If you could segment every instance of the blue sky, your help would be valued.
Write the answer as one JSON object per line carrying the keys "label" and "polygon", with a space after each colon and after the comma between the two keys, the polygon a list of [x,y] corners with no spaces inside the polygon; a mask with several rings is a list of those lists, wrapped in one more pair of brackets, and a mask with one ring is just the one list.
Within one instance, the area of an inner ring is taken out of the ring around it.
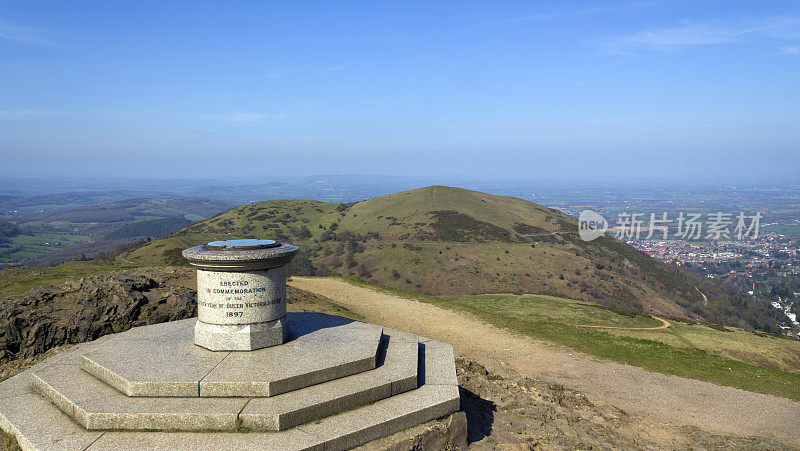
{"label": "blue sky", "polygon": [[275,171],[303,174],[348,173],[485,177],[582,177],[731,179],[796,178],[800,162],[800,3],[795,1],[401,2],[390,5],[385,2],[25,2],[0,0],[0,176],[29,175],[190,176],[266,176]]}

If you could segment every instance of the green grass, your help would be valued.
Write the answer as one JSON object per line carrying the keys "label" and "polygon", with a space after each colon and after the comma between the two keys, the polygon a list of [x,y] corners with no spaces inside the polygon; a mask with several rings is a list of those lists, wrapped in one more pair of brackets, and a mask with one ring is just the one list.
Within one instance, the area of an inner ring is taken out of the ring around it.
{"label": "green grass", "polygon": [[[39,257],[76,244],[81,244],[87,242],[91,237],[66,233],[35,232],[31,235],[18,235],[11,237],[8,243],[3,243],[0,247],[0,262],[14,264],[22,261],[26,259]],[[18,248],[20,250],[10,251]]]}
{"label": "green grass", "polygon": [[[617,362],[638,366],[648,370],[711,382],[755,392],[764,393],[800,400],[800,373],[780,370],[774,367],[787,364],[770,353],[777,349],[787,356],[800,355],[800,342],[773,337],[762,337],[747,331],[735,329],[731,332],[725,332],[701,325],[675,324],[676,331],[615,331],[574,326],[588,323],[613,325],[619,327],[652,327],[654,319],[645,316],[634,318],[589,306],[573,300],[534,295],[495,295],[461,296],[446,299],[374,285],[353,277],[345,279],[354,284],[453,309],[469,312],[492,324],[565,346],[587,354]],[[757,357],[745,355],[741,357],[762,364],[750,363],[724,355],[724,352],[754,346]],[[670,343],[676,334],[688,336],[688,340]],[[701,344],[704,340],[713,343],[705,350],[691,344]],[[794,371],[799,371],[798,362],[793,360]],[[637,337],[636,334],[645,334],[647,338]]]}
{"label": "green grass", "polygon": [[42,285],[61,283],[68,280],[111,272],[135,267],[118,261],[88,261],[84,262],[73,262],[47,268],[25,268],[9,267],[0,271],[0,299],[4,299],[9,296],[21,294]]}
{"label": "green grass", "polygon": [[142,215],[133,215],[133,220],[136,221],[144,221],[157,219],[161,219],[165,216]]}
{"label": "green grass", "polygon": [[777,225],[766,227],[764,228],[764,232],[771,232],[785,235],[797,238],[800,238],[800,224],[785,224],[781,225]]}
{"label": "green grass", "polygon": [[550,296],[526,294],[521,295],[509,294],[490,294],[484,295],[450,297],[443,300],[446,302],[462,304],[466,306],[482,306],[487,309],[494,309],[497,314],[509,317],[516,317],[528,320],[536,319],[542,321],[555,322],[567,325],[589,325],[634,328],[649,328],[661,326],[663,323],[649,316],[632,313],[622,314],[587,303],[569,299]]}

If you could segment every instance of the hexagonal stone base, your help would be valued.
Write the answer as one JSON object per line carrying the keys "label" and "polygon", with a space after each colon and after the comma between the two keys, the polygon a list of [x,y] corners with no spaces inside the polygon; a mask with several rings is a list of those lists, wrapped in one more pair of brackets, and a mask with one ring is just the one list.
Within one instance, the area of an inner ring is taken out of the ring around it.
{"label": "hexagonal stone base", "polygon": [[[438,418],[446,417],[460,408],[452,346],[386,328],[376,357],[378,368],[267,398],[158,397],[153,398],[129,397],[82,370],[83,355],[102,355],[104,350],[147,343],[150,350],[169,349],[173,358],[181,349],[193,363],[191,374],[211,373],[232,353],[210,353],[202,358],[195,354],[199,348],[188,349],[180,344],[192,336],[193,320],[184,320],[166,325],[146,326],[73,347],[0,384],[0,428],[15,436],[24,449],[221,449],[315,449],[338,450],[348,449]],[[299,348],[361,335],[363,330],[376,327],[322,314],[294,330],[293,340]],[[155,362],[166,358],[151,354],[134,357]]]}
{"label": "hexagonal stone base", "polygon": [[226,325],[208,324],[198,320],[195,326],[195,344],[212,351],[250,351],[280,345],[286,341],[288,334],[287,318],[285,317],[274,321],[243,325]]}
{"label": "hexagonal stone base", "polygon": [[177,430],[234,430],[239,426],[253,430],[282,430],[342,411],[370,403],[417,388],[419,361],[418,343],[393,340],[391,336],[385,336],[379,352],[379,366],[373,370],[311,386],[272,397],[256,398],[226,397],[222,398],[200,397],[128,397],[74,365],[55,365],[33,373],[32,386],[85,428],[92,430],[133,430],[154,429]]}
{"label": "hexagonal stone base", "polygon": [[82,368],[86,371],[129,396],[168,397],[267,397],[374,369],[382,328],[373,325],[316,313],[289,313],[289,340],[282,345],[248,352],[217,352],[206,350],[194,344],[195,319],[149,326],[149,334],[126,337],[125,333],[108,345],[83,355]]}

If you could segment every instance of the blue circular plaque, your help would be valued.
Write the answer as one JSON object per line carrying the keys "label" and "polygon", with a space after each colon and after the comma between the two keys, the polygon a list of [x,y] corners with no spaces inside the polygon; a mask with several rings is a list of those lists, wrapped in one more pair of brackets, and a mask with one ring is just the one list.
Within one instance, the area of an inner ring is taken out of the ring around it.
{"label": "blue circular plaque", "polygon": [[204,245],[205,248],[215,250],[246,250],[278,247],[281,243],[273,240],[259,239],[236,239],[234,240],[227,240],[210,242]]}

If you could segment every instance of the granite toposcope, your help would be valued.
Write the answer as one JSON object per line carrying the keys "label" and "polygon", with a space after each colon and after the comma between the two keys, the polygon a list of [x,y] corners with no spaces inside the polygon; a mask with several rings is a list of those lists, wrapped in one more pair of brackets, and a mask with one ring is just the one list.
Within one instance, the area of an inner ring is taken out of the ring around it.
{"label": "granite toposcope", "polygon": [[[457,412],[461,403],[452,346],[402,331],[322,313],[286,311],[286,265],[298,251],[298,247],[267,240],[235,240],[208,243],[182,252],[198,272],[198,318],[141,326],[72,347],[0,383],[0,428],[13,436],[23,450],[139,450],[143,449],[196,450],[240,449],[342,451],[365,445],[367,449],[384,449],[388,446],[369,444],[378,438],[396,442],[395,433],[421,440],[421,433],[408,428],[443,423],[435,420],[445,418],[452,436],[441,436],[427,447],[431,449],[466,449],[466,415]],[[413,447],[401,440],[387,448],[406,449]]]}
{"label": "granite toposcope", "polygon": [[182,254],[197,271],[198,301],[198,320],[195,327],[195,345],[214,351],[249,351],[282,344],[287,340],[288,326],[286,312],[286,266],[300,249],[296,246],[271,240],[244,239],[212,242],[184,250]]}

